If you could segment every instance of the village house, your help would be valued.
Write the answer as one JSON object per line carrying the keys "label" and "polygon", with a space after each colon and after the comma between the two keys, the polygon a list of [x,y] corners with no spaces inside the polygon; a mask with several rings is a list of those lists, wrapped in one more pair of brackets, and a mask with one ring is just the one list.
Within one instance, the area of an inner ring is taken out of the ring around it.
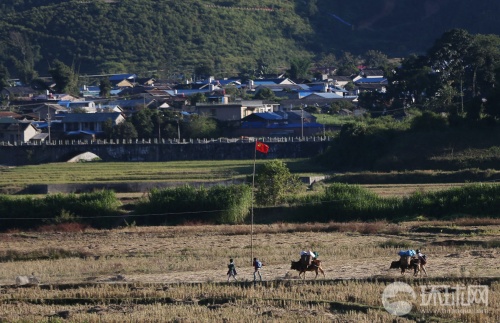
{"label": "village house", "polygon": [[115,74],[117,75],[113,75],[108,78],[111,83],[115,88],[119,88],[134,87],[135,81],[137,79],[137,75],[135,74]]}
{"label": "village house", "polygon": [[0,121],[0,141],[4,142],[8,142],[12,144],[19,143],[27,143],[32,138],[39,132],[34,125],[30,122],[25,122],[21,121],[11,118],[2,118]]}
{"label": "village house", "polygon": [[278,108],[279,104],[270,101],[256,100],[244,100],[231,103],[223,103],[219,104],[215,103],[210,104],[200,103],[196,105],[196,114],[208,116],[221,121],[238,121],[251,114],[256,113],[272,112]]}
{"label": "village house", "polygon": [[13,87],[5,87],[0,91],[0,95],[8,100],[29,99],[31,99],[38,94],[38,92],[30,87],[26,86],[15,86]]}
{"label": "village house", "polygon": [[235,136],[281,136],[298,136],[296,137],[316,135],[324,131],[324,125],[315,122],[315,118],[311,115],[304,111],[304,117],[302,120],[302,111],[285,112],[281,111],[276,112],[254,113],[242,119],[241,126],[239,129],[235,129],[233,132]]}
{"label": "village house", "polygon": [[59,101],[58,104],[66,108],[71,112],[75,110],[76,109],[81,109],[88,113],[93,113],[97,112],[95,102],[93,101]]}
{"label": "village house", "polygon": [[69,109],[58,104],[52,103],[45,103],[38,106],[33,109],[32,113],[28,114],[34,116],[33,120],[55,120],[58,115],[60,114],[69,112]]}
{"label": "village house", "polygon": [[110,119],[113,127],[125,121],[124,115],[116,112],[112,112],[110,113],[73,113],[67,114],[61,119],[62,131],[64,136],[82,136],[94,139],[99,136],[104,134],[104,124]]}

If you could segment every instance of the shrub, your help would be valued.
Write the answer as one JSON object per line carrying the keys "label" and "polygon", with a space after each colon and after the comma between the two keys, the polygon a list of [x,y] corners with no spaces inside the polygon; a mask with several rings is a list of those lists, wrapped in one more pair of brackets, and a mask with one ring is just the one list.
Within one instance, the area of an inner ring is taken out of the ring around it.
{"label": "shrub", "polygon": [[34,228],[43,224],[52,224],[76,222],[80,222],[97,228],[102,227],[110,227],[116,221],[112,219],[119,214],[118,207],[120,206],[120,202],[113,191],[104,190],[82,194],[78,196],[74,194],[53,194],[40,198],[27,197],[23,198],[15,198],[4,196],[0,196],[0,214],[2,214],[2,229],[6,230],[12,228],[29,229]]}
{"label": "shrub", "polygon": [[240,185],[224,186],[220,185],[214,186],[209,189],[202,187],[197,189],[191,186],[186,185],[174,188],[154,189],[149,193],[148,198],[141,201],[137,205],[135,213],[139,215],[147,215],[144,217],[138,218],[138,222],[142,224],[155,225],[204,222],[209,223],[230,224],[243,223],[250,210],[252,199],[251,188],[247,185]]}
{"label": "shrub", "polygon": [[312,194],[302,198],[296,198],[288,202],[293,202],[294,207],[289,209],[289,218],[298,221],[353,221],[380,220],[384,219],[394,221],[401,219],[415,218],[419,219],[434,218],[441,219],[460,214],[466,214],[477,217],[498,217],[500,208],[500,185],[494,184],[473,184],[436,192],[424,192],[418,191],[407,197],[400,197],[382,198],[366,189],[359,186],[339,183],[334,183],[325,189],[324,194]]}

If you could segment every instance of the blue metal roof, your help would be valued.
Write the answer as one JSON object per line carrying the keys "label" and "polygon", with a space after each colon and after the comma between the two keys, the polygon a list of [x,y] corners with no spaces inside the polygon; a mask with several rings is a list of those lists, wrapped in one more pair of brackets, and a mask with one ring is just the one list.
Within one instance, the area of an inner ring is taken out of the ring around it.
{"label": "blue metal roof", "polygon": [[322,91],[325,87],[325,85],[323,84],[313,84],[315,85],[310,85],[309,88],[311,91],[317,91],[315,92]]}
{"label": "blue metal roof", "polygon": [[254,86],[263,85],[275,85],[278,83],[271,81],[261,81],[255,80],[254,82]]}
{"label": "blue metal roof", "polygon": [[[212,92],[209,88],[205,88],[203,89],[177,89],[177,95],[182,94],[189,96],[198,93],[208,93]],[[166,92],[170,92],[172,91],[168,91]],[[171,94],[174,95],[176,94]]]}
{"label": "blue metal roof", "polygon": [[363,78],[354,82],[355,84],[362,83],[382,83],[386,84],[387,83],[387,79],[385,78]]}
{"label": "blue metal roof", "polygon": [[298,97],[299,99],[307,96],[316,92],[311,91],[298,91]]}
{"label": "blue metal roof", "polygon": [[266,112],[264,113],[257,113],[251,114],[251,115],[259,117],[266,120],[282,120],[283,118],[283,117],[275,113],[271,112]]}
{"label": "blue metal roof", "polygon": [[64,123],[73,122],[104,122],[109,119],[116,120],[121,114],[118,112],[113,112],[111,113],[74,113],[66,114],[63,120]]}
{"label": "blue metal roof", "polygon": [[225,80],[219,80],[220,84],[223,85],[227,85],[233,83],[240,85],[241,85],[241,80],[237,79],[229,79]]}
{"label": "blue metal roof", "polygon": [[137,75],[135,74],[117,74],[109,77],[109,80],[112,81],[120,81],[125,79],[129,80],[137,78]]}
{"label": "blue metal roof", "polygon": [[312,95],[316,95],[321,97],[322,98],[327,99],[331,99],[342,98],[344,97],[335,93],[327,92],[313,92],[315,93],[311,93],[308,95],[304,97],[306,98]]}
{"label": "blue metal roof", "polygon": [[70,135],[79,135],[79,134],[94,135],[98,133],[99,132],[93,131],[80,130],[76,131],[70,131],[65,134]]}

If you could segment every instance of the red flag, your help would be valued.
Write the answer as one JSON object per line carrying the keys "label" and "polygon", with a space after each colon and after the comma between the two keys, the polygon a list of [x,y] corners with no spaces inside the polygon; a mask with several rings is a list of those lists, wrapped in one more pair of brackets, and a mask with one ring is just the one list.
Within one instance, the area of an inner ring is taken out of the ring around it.
{"label": "red flag", "polygon": [[261,142],[257,141],[256,144],[256,150],[263,153],[267,154],[269,150],[269,146]]}

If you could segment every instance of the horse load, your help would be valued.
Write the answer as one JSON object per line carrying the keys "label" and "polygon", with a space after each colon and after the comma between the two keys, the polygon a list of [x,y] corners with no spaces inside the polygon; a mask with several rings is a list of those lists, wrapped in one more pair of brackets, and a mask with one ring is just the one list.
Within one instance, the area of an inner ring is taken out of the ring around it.
{"label": "horse load", "polygon": [[302,251],[300,254],[300,261],[291,261],[291,269],[299,271],[299,278],[303,273],[303,279],[305,279],[306,272],[310,271],[314,271],[316,274],[315,280],[317,277],[319,272],[321,272],[325,278],[325,274],[321,266],[321,260],[317,259],[319,255],[317,252],[307,251]]}
{"label": "horse load", "polygon": [[389,269],[400,269],[403,276],[406,270],[414,269],[414,276],[417,276],[418,273],[422,274],[422,270],[427,277],[425,266],[427,262],[426,255],[422,254],[419,249],[415,250],[402,250],[398,252],[400,259],[396,261],[392,261]]}

